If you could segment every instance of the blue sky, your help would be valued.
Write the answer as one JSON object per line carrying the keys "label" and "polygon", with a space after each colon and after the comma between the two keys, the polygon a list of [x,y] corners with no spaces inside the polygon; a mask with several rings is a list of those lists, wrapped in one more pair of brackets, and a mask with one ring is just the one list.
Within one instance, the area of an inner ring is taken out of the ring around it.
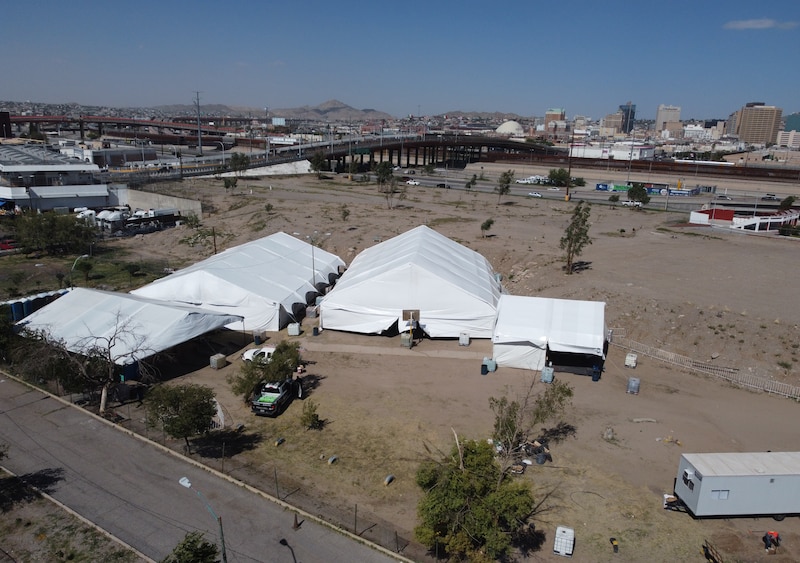
{"label": "blue sky", "polygon": [[372,108],[397,116],[438,114],[456,110],[513,112],[523,116],[543,115],[547,108],[564,107],[568,117],[579,115],[601,118],[629,100],[637,105],[637,117],[654,118],[658,103],[682,106],[682,118],[724,118],[750,100],[783,107],[784,114],[800,111],[800,3],[796,0],[593,1],[444,1],[256,1],[154,0],[118,1],[9,0],[3,3],[0,21],[0,50],[3,54],[0,100],[138,107],[192,103],[197,90],[203,104],[280,108],[315,106],[333,98],[359,109]]}

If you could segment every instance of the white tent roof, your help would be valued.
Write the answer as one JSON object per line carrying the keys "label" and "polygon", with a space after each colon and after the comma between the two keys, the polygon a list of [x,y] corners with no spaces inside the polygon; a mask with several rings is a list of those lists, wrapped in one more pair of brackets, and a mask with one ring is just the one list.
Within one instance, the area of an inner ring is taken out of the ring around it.
{"label": "white tent roof", "polygon": [[344,262],[334,255],[285,233],[280,232],[227,250],[131,292],[136,295],[172,302],[191,304],[213,311],[228,313],[244,317],[244,326],[230,327],[238,329],[276,331],[281,329],[292,316],[292,306],[296,303],[306,304],[306,293],[315,291],[314,285],[329,284],[329,274],[337,274]]}
{"label": "white tent roof", "polygon": [[604,356],[605,326],[605,303],[599,302],[504,295],[499,302],[497,320],[493,335],[493,358],[502,366],[539,370],[543,367],[547,349],[559,352]]}
{"label": "white tent roof", "polygon": [[419,326],[431,337],[459,337],[461,333],[467,333],[474,338],[491,338],[501,288],[488,261],[478,253],[459,244],[425,226],[419,226],[405,233],[363,251],[355,259],[334,288],[321,302],[320,323],[323,328],[363,333],[381,333],[398,321],[401,331],[405,325],[402,319],[402,310],[420,310]]}
{"label": "white tent roof", "polygon": [[82,288],[76,288],[16,323],[27,330],[46,332],[52,338],[63,341],[67,349],[75,353],[84,353],[94,347],[106,348],[110,338],[116,337],[111,353],[115,363],[122,365],[142,359],[198,336],[232,323],[241,323],[241,318],[234,315],[216,313],[194,307],[171,304],[130,295]]}

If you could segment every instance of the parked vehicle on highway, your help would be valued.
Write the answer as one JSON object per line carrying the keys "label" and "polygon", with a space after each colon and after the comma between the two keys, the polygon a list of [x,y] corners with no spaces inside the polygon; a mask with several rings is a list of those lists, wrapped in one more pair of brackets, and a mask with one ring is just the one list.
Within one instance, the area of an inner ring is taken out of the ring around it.
{"label": "parked vehicle on highway", "polygon": [[257,384],[253,392],[251,403],[251,409],[254,414],[261,416],[277,416],[289,405],[294,398],[303,399],[303,389],[301,381],[297,379],[288,378],[280,382],[261,382]]}

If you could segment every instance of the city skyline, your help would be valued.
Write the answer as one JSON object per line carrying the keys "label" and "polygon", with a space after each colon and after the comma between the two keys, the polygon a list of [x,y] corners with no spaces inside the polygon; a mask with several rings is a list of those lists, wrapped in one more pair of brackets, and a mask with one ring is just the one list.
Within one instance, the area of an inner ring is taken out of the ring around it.
{"label": "city skyline", "polygon": [[302,4],[242,1],[220,8],[220,3],[140,1],[136,6],[90,0],[75,4],[46,1],[5,5],[2,47],[8,53],[0,99],[120,107],[148,107],[192,103],[198,90],[201,105],[289,108],[315,106],[333,98],[357,109],[374,109],[396,116],[437,115],[455,111],[516,113],[521,116],[541,116],[551,107],[564,108],[568,118],[579,114],[598,120],[629,101],[636,106],[636,119],[654,119],[659,104],[680,106],[682,119],[724,119],[750,101],[781,107],[784,115],[799,111],[800,77],[789,68],[800,37],[800,4],[769,2],[755,5],[741,1],[693,3],[681,0],[665,5],[613,1],[601,4],[585,1],[550,6],[524,2],[500,2],[487,11],[485,3],[468,0],[457,5],[408,1],[398,8],[388,5],[369,6],[346,0],[334,5],[311,0]]}

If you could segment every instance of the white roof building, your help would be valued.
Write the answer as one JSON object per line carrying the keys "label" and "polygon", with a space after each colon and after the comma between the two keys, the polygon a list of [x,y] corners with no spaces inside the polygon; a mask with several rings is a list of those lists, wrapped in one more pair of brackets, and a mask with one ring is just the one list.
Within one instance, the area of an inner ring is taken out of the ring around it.
{"label": "white roof building", "polygon": [[213,311],[244,316],[244,326],[237,322],[229,328],[241,330],[279,331],[325,287],[334,281],[344,263],[339,257],[283,232],[279,232],[269,236],[232,248],[131,292],[135,295],[177,303],[191,304]]}
{"label": "white roof building", "polygon": [[420,226],[361,252],[330,293],[324,297],[319,308],[321,328],[371,334],[389,333],[396,324],[401,331],[408,327],[403,318],[403,310],[419,310],[419,327],[431,337],[459,337],[463,332],[474,338],[491,338],[497,307],[502,288],[489,263],[482,255],[457,243],[425,226]]}

